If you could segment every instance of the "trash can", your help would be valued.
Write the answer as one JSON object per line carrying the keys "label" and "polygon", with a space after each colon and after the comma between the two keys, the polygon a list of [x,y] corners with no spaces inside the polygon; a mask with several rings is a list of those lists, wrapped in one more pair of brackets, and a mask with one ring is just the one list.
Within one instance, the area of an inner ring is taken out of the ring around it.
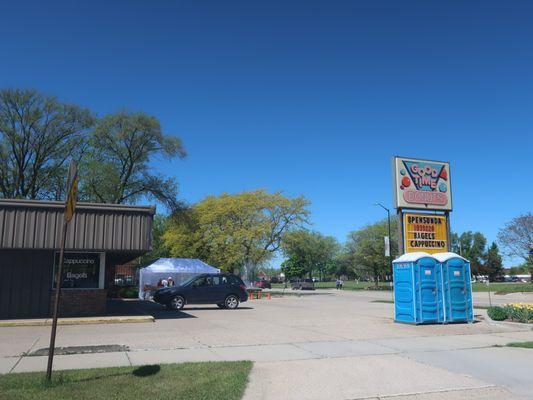
{"label": "trash can", "polygon": [[444,314],[443,293],[441,287],[442,278],[440,274],[441,270],[437,266],[437,260],[429,254],[424,252],[418,252],[405,254],[393,261],[393,268],[395,321],[405,323],[418,324],[441,323],[445,321]]}
{"label": "trash can", "polygon": [[448,323],[461,322],[473,322],[474,317],[473,306],[470,267],[469,261],[454,253],[448,252],[444,253],[438,253],[433,255],[437,261],[442,279],[441,285],[444,298],[444,321]]}

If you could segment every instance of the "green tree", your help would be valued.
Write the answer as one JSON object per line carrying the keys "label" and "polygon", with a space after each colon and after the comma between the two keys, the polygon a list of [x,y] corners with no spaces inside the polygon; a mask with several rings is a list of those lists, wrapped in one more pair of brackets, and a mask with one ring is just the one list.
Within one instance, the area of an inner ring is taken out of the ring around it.
{"label": "green tree", "polygon": [[[364,277],[368,276],[372,278],[377,286],[380,280],[393,274],[390,268],[389,258],[385,256],[385,251],[384,236],[388,236],[388,225],[387,220],[382,220],[376,223],[368,225],[356,231],[351,232],[348,236],[345,248],[345,256],[346,261],[354,271],[355,275],[360,277]],[[391,226],[392,238],[390,242],[392,254],[398,254],[397,249],[397,241],[395,235],[397,223],[396,218],[391,219]]]}
{"label": "green tree", "polygon": [[303,263],[296,259],[292,258],[288,258],[282,262],[281,266],[281,270],[285,275],[285,279],[298,278],[304,276],[307,271]]}
{"label": "green tree", "polygon": [[351,267],[349,258],[347,254],[341,250],[332,260],[327,263],[326,269],[326,273],[331,279],[331,277],[335,278],[346,277],[352,278],[355,277],[355,271]]}
{"label": "green tree", "polygon": [[339,245],[336,239],[330,236],[325,236],[319,233],[306,230],[295,230],[286,234],[283,238],[281,247],[284,255],[291,261],[289,265],[297,265],[301,268],[312,278],[314,272],[318,272],[321,279],[324,277],[328,264],[332,263],[339,250]]}
{"label": "green tree", "polygon": [[485,274],[489,276],[489,280],[493,281],[497,278],[503,275],[503,271],[502,258],[499,253],[499,250],[497,245],[494,241],[487,251],[486,262],[484,266],[484,270]]}
{"label": "green tree", "polygon": [[163,239],[163,235],[166,230],[168,218],[164,215],[156,214],[153,220],[152,231],[152,250],[144,255],[140,257],[139,264],[145,265],[149,264],[154,261],[160,258],[166,258],[170,257],[169,249],[165,245]]}
{"label": "green tree", "polygon": [[155,173],[150,168],[149,161],[157,157],[163,157],[169,159],[185,157],[185,152],[181,140],[177,137],[163,134],[159,121],[155,117],[142,113],[121,112],[116,114],[106,116],[98,121],[90,140],[90,148],[88,152],[85,165],[80,170],[81,174],[80,197],[86,200],[100,202],[120,204],[125,203],[133,203],[142,197],[153,198],[173,210],[180,206],[176,199],[177,195],[177,185],[174,180]]}
{"label": "green tree", "polygon": [[529,212],[516,217],[506,224],[498,233],[498,240],[503,248],[506,256],[517,258],[521,258],[527,264],[533,281],[533,257],[530,252],[533,250],[533,213]]}
{"label": "green tree", "polygon": [[478,232],[467,231],[459,235],[456,233],[452,234],[451,247],[452,251],[456,252],[470,261],[472,273],[474,275],[484,275],[485,273],[484,266],[487,254],[486,252],[487,240],[482,233]]}
{"label": "green tree", "polygon": [[246,274],[256,267],[265,263],[280,247],[282,238],[285,233],[307,223],[308,209],[308,202],[304,197],[290,198],[283,196],[280,192],[268,193],[264,189],[233,194],[225,193],[219,196],[210,196],[182,212],[176,213],[169,222],[168,228],[163,236],[164,243],[169,249],[172,256],[187,257],[197,257],[220,268],[230,271],[237,269]]}
{"label": "green tree", "polygon": [[33,90],[8,89],[0,91],[0,197],[9,198],[48,199],[62,199],[69,159],[80,159],[86,146],[87,135],[94,122],[94,117],[90,111],[74,105],[59,102],[55,97],[46,96]]}

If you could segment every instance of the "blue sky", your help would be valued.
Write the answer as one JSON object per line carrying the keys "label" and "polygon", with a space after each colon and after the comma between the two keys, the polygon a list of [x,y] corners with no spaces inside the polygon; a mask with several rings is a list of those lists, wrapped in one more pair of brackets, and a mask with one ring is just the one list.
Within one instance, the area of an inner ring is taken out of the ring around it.
{"label": "blue sky", "polygon": [[392,205],[390,158],[396,155],[451,161],[454,199],[452,230],[480,230],[492,241],[505,221],[533,208],[533,23],[533,5],[527,2],[487,1],[284,1],[181,1],[3,2],[0,6],[0,87],[34,88],[95,110],[100,115],[122,109],[143,110],[158,117],[167,133],[181,136],[189,154],[188,159],[169,162],[153,160],[154,167],[179,179],[181,198],[193,203],[208,194],[261,188],[284,191],[288,196],[305,195],[311,202],[313,228],[343,240],[348,232],[384,216],[383,210],[372,205],[377,201]]}

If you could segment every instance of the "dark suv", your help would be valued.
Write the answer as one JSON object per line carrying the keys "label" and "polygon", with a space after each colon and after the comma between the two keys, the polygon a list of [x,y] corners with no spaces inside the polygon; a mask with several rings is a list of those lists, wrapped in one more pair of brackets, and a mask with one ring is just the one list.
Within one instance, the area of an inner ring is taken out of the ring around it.
{"label": "dark suv", "polygon": [[161,288],[154,293],[153,300],[158,303],[162,304],[171,309],[180,310],[187,304],[216,304],[221,308],[234,309],[238,307],[239,303],[247,301],[247,294],[246,287],[241,279],[235,275],[227,274],[201,274],[190,279],[179,286]]}

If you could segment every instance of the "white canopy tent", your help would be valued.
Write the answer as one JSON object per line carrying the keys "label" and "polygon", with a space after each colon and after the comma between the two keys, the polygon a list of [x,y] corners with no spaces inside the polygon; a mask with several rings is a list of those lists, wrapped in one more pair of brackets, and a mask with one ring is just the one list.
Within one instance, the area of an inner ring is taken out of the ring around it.
{"label": "white canopy tent", "polygon": [[158,288],[157,285],[160,280],[166,280],[170,277],[174,280],[175,284],[179,285],[189,279],[197,275],[205,273],[220,273],[220,269],[215,268],[198,259],[174,258],[161,258],[145,268],[140,269],[139,276],[139,299],[149,299],[152,292]]}

